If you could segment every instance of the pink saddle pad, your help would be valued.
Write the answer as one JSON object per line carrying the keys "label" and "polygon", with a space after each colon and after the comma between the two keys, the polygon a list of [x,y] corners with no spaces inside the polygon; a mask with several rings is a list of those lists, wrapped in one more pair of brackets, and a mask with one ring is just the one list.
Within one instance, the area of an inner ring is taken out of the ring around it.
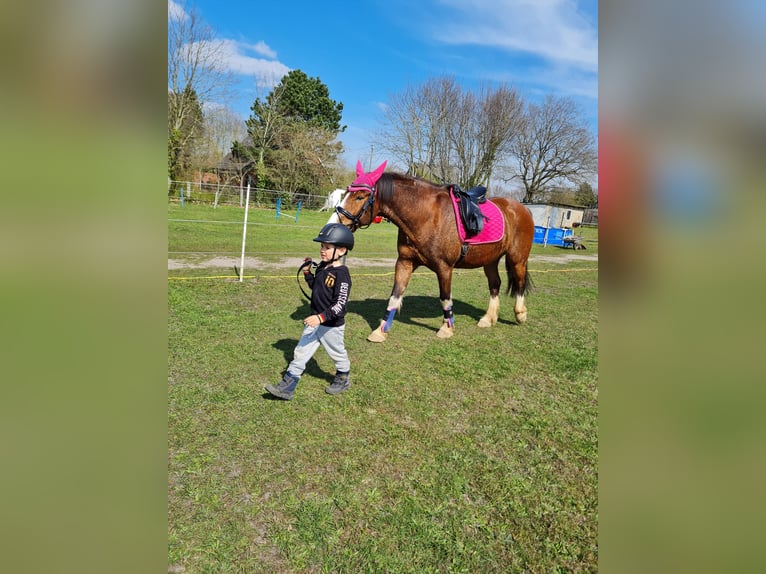
{"label": "pink saddle pad", "polygon": [[505,221],[502,212],[493,202],[489,200],[479,205],[481,211],[485,217],[483,229],[477,235],[467,238],[463,224],[459,213],[459,209],[457,199],[453,193],[450,193],[450,197],[453,204],[459,237],[462,243],[475,244],[490,243],[500,241],[504,235]]}

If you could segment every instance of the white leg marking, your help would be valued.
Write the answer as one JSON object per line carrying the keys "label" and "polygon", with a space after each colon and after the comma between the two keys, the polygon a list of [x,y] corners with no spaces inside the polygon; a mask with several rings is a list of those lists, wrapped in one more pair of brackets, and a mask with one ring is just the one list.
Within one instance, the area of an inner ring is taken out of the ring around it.
{"label": "white leg marking", "polygon": [[387,309],[397,308],[397,311],[401,310],[402,302],[402,297],[399,297],[391,296],[388,303]]}
{"label": "white leg marking", "polygon": [[498,319],[498,314],[500,302],[499,301],[499,296],[491,296],[486,314],[480,319],[478,326],[483,328],[490,327],[496,323]]}
{"label": "white leg marking", "polygon": [[524,303],[524,295],[517,295],[515,303],[514,308],[515,315],[518,323],[521,324],[525,322],[527,318],[527,309]]}

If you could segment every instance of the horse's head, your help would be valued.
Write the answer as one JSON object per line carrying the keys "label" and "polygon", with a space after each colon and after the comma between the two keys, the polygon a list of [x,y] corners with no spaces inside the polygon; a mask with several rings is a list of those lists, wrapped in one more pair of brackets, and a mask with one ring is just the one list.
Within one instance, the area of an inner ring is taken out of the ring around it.
{"label": "horse's head", "polygon": [[339,222],[348,227],[353,231],[359,228],[368,226],[373,222],[375,197],[376,191],[375,185],[384,172],[387,162],[385,161],[372,172],[365,173],[359,160],[356,167],[357,177],[349,187],[343,201],[336,208],[336,213],[334,217]]}

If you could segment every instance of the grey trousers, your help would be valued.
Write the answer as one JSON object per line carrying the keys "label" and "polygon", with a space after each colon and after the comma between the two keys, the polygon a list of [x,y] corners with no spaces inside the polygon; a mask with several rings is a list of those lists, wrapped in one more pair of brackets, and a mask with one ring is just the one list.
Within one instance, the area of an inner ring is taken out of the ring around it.
{"label": "grey trousers", "polygon": [[350,363],[344,342],[345,325],[338,327],[329,327],[321,325],[314,328],[306,326],[294,351],[294,357],[288,366],[287,372],[299,378],[303,373],[308,362],[313,356],[321,344],[335,365],[336,371],[349,372],[350,368]]}

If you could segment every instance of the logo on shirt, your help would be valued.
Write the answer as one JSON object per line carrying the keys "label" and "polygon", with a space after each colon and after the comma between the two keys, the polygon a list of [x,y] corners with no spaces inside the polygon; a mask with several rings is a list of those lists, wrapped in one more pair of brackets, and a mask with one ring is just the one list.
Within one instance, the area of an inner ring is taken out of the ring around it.
{"label": "logo on shirt", "polygon": [[336,278],[334,274],[330,273],[329,272],[327,276],[325,279],[324,283],[327,288],[331,289],[334,287],[335,281]]}

